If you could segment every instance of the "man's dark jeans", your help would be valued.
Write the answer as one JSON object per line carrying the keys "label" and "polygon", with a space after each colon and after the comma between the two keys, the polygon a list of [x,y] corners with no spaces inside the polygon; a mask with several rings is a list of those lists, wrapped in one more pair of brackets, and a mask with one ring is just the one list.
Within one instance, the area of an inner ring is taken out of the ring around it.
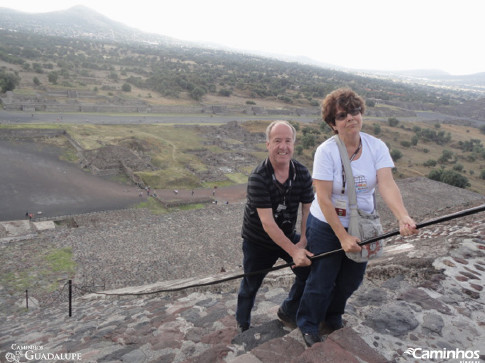
{"label": "man's dark jeans", "polygon": [[[247,240],[243,240],[242,250],[244,254],[243,263],[244,273],[265,270],[273,267],[279,257],[288,263],[293,260],[282,248],[274,249],[269,249],[256,243],[252,243]],[[256,295],[267,273],[248,276],[242,279],[239,290],[236,314],[236,319],[239,325],[249,327],[251,318],[251,311],[254,305]],[[286,314],[296,319],[296,313],[298,309],[301,296],[304,290],[305,282],[309,272],[309,267],[293,268],[295,275],[295,281],[290,290],[288,298],[283,302],[282,307]],[[295,234],[292,239],[292,243],[297,243],[300,238],[300,234]]]}

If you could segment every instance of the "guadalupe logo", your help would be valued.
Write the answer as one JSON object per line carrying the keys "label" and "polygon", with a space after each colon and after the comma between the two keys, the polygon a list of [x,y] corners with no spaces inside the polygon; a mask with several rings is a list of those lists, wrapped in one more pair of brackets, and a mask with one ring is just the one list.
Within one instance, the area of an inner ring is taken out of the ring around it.
{"label": "guadalupe logo", "polygon": [[5,358],[8,363],[18,363],[26,361],[82,361],[81,353],[63,353],[59,354],[55,353],[51,353],[44,351],[44,346],[30,345],[24,345],[12,344],[11,348],[13,352],[8,352],[5,354]]}

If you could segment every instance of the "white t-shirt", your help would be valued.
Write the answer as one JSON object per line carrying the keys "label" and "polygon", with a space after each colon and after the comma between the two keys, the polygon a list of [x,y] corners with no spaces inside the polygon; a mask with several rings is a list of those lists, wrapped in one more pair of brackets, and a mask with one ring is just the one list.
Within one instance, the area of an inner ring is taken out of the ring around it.
{"label": "white t-shirt", "polygon": [[[389,152],[388,148],[384,142],[374,136],[361,132],[360,134],[362,142],[362,151],[361,155],[358,159],[351,162],[351,166],[355,181],[358,208],[370,213],[374,210],[374,199],[373,195],[377,184],[377,170],[382,168],[389,167],[393,168],[394,164]],[[321,144],[316,150],[312,175],[313,179],[327,181],[333,181],[332,202],[335,206],[346,206],[346,216],[339,216],[343,226],[348,227],[350,213],[348,209],[349,204],[347,190],[348,180],[345,188],[345,192],[342,196],[342,187],[343,183],[342,174],[342,164],[338,147],[334,136]],[[318,203],[317,197],[315,197],[310,210],[313,216],[322,221],[327,222]]]}

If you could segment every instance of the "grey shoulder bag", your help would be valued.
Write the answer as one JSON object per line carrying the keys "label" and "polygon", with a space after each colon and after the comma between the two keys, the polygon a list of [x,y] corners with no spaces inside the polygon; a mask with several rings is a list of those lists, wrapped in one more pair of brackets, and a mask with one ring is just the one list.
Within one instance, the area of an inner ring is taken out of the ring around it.
{"label": "grey shoulder bag", "polygon": [[[381,235],[383,231],[379,216],[376,209],[372,213],[368,213],[359,209],[357,203],[355,183],[347,151],[345,146],[338,135],[334,135],[338,146],[343,167],[347,180],[349,180],[347,191],[349,200],[350,218],[348,232],[350,235],[358,237],[361,241]],[[357,262],[365,262],[373,258],[381,256],[383,252],[384,240],[379,240],[368,245],[368,251],[364,246],[360,252],[346,252],[347,257]],[[375,204],[375,194],[374,196],[374,206]]]}

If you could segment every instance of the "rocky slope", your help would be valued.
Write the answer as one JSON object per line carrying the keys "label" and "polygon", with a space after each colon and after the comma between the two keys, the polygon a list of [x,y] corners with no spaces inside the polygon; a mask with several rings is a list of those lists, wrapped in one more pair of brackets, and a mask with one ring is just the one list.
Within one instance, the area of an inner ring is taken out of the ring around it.
{"label": "rocky slope", "polygon": [[[485,360],[485,296],[483,292],[485,277],[485,214],[481,213],[423,228],[419,236],[411,238],[394,237],[388,240],[385,256],[370,263],[363,286],[351,297],[345,317],[346,327],[329,335],[326,341],[306,350],[298,330],[283,326],[276,318],[276,310],[286,295],[292,276],[290,271],[281,270],[270,275],[258,296],[253,316],[253,327],[242,334],[237,334],[234,316],[238,278],[223,284],[171,293],[153,293],[161,289],[239,274],[240,249],[238,236],[242,204],[214,205],[203,211],[182,212],[163,217],[132,211],[103,213],[76,217],[77,228],[58,227],[52,231],[40,232],[23,240],[13,240],[11,236],[2,238],[2,250],[15,243],[26,249],[42,241],[62,246],[73,245],[74,257],[82,265],[75,278],[72,317],[68,316],[66,288],[51,301],[40,301],[41,308],[32,303],[28,311],[10,308],[16,301],[20,306],[22,299],[0,290],[3,318],[0,340],[0,360],[17,351],[22,353],[81,354],[83,361],[116,362],[401,362],[421,361],[433,353],[435,362],[481,361]],[[485,203],[483,196],[424,179],[412,179],[398,182],[409,209],[418,222]],[[86,294],[80,290],[87,275],[105,280],[107,287],[124,286],[108,292],[116,295]],[[394,225],[386,209],[381,207],[384,225],[389,229]],[[142,278],[152,284],[136,287],[142,283]],[[227,272],[219,272],[223,264]]]}

